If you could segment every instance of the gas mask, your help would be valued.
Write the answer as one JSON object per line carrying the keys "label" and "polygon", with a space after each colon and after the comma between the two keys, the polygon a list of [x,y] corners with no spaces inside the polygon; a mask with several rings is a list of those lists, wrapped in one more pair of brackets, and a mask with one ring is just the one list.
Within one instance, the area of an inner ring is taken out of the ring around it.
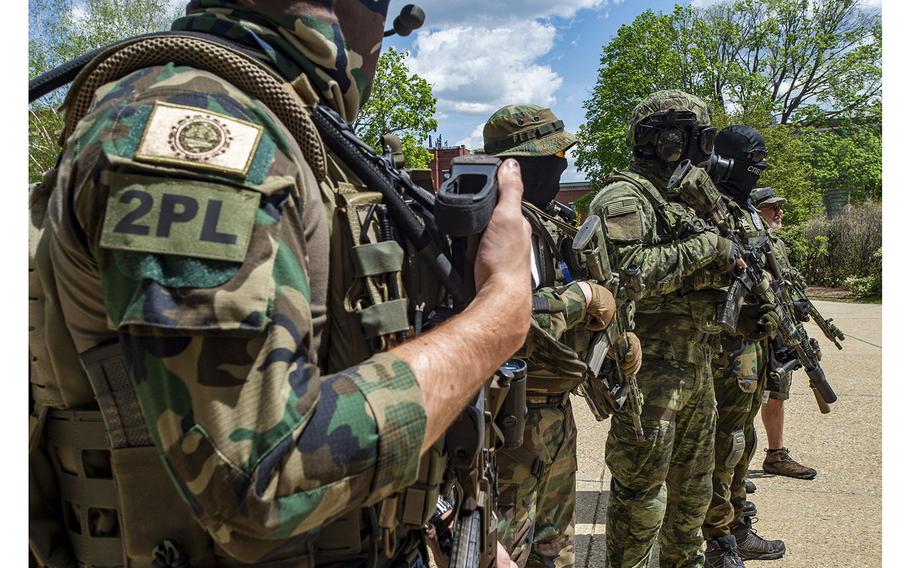
{"label": "gas mask", "polygon": [[672,164],[687,158],[696,164],[706,161],[712,152],[716,131],[712,126],[698,126],[695,112],[671,109],[649,115],[637,125],[635,134],[636,146],[650,146],[655,156],[665,162]]}
{"label": "gas mask", "polygon": [[568,163],[566,158],[553,155],[542,157],[516,157],[515,159],[519,162],[524,190],[523,199],[542,209],[547,207],[559,191],[560,177],[567,167]]}
{"label": "gas mask", "polygon": [[748,199],[751,190],[755,188],[762,174],[767,167],[766,157],[767,151],[763,138],[757,130],[743,125],[735,125],[722,129],[717,135],[715,141],[715,153],[707,160],[707,169],[720,190],[736,200],[743,203]]}

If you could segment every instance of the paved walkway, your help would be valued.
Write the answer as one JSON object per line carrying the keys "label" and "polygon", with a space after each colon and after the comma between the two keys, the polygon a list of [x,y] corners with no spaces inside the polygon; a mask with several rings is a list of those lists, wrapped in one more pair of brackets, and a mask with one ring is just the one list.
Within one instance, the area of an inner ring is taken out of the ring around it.
{"label": "paved walkway", "polygon": [[[824,369],[839,398],[828,416],[819,413],[803,370],[795,372],[790,400],[786,404],[785,444],[799,461],[820,471],[815,480],[807,481],[766,475],[761,469],[766,439],[760,418],[756,421],[759,449],[751,464],[752,477],[759,489],[752,497],[759,512],[755,528],[764,536],[786,540],[787,553],[783,559],[772,561],[749,561],[747,566],[775,568],[806,567],[869,568],[881,565],[881,465],[882,461],[881,444],[881,344],[882,305],[817,302],[818,309],[827,317],[832,317],[848,337],[840,352],[811,324],[807,330],[822,343]],[[577,487],[578,495],[576,536],[577,567],[604,567],[604,517],[610,475],[603,464],[603,444],[610,423],[596,423],[581,399],[573,398],[579,434],[578,456],[579,466]]]}

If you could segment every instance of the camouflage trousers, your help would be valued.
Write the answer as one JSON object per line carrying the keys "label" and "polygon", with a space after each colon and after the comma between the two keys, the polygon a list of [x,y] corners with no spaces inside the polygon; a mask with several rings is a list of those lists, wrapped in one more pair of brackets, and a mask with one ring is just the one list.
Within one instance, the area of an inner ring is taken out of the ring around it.
{"label": "camouflage trousers", "polygon": [[714,363],[714,386],[718,417],[715,439],[715,466],[712,478],[713,494],[703,527],[703,533],[706,541],[731,534],[731,527],[741,515],[746,499],[744,484],[750,462],[756,447],[754,420],[761,406],[765,380],[765,351],[762,342],[743,342],[740,336],[724,336],[723,341],[723,351]]}
{"label": "camouflage trousers", "polygon": [[642,416],[644,440],[637,439],[630,419],[624,415],[613,415],[605,449],[605,458],[612,477],[606,518],[606,566],[620,568],[647,567],[655,540],[660,541],[660,567],[703,567],[704,560],[701,526],[711,498],[711,474],[714,463],[714,433],[716,416],[710,360],[715,348],[704,346],[704,362],[689,363],[645,356],[638,380],[644,401]]}
{"label": "camouflage trousers", "polygon": [[574,566],[575,480],[577,467],[576,450],[577,433],[570,401],[563,404],[529,404],[523,444],[519,449],[498,451],[496,456],[499,473],[498,537],[519,566],[564,568]]}

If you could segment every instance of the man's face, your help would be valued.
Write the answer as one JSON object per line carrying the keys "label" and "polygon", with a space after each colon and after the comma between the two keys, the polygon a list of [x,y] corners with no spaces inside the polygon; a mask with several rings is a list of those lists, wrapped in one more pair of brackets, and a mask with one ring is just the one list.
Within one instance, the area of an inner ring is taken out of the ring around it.
{"label": "man's face", "polygon": [[763,205],[758,208],[759,213],[763,220],[768,224],[771,229],[775,230],[780,229],[782,225],[783,209],[780,203],[777,203],[769,205]]}

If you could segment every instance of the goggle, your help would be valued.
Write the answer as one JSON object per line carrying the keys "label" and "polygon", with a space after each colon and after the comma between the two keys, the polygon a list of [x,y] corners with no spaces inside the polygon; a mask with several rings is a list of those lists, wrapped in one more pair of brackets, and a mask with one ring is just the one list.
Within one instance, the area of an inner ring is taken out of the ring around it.
{"label": "goggle", "polygon": [[560,158],[564,158],[566,154],[565,150],[559,150],[553,155],[556,157]]}
{"label": "goggle", "polygon": [[763,150],[755,150],[746,154],[747,158],[754,163],[758,163],[765,160],[767,156],[767,152]]}

